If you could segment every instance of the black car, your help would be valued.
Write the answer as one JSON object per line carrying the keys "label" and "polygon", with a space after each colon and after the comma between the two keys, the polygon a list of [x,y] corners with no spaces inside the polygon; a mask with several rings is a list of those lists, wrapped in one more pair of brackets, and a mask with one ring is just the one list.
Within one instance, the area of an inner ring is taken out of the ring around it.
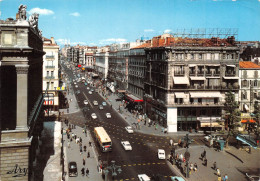
{"label": "black car", "polygon": [[77,166],[76,162],[69,162],[68,167],[69,173],[69,177],[76,176],[74,177],[78,176],[77,167]]}

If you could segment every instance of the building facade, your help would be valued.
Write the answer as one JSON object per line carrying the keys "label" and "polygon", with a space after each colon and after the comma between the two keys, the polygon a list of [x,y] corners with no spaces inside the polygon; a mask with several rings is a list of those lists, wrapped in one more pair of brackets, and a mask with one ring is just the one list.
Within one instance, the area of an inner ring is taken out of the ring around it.
{"label": "building facade", "polygon": [[260,102],[260,66],[252,62],[248,61],[240,61],[239,64],[240,68],[239,73],[239,86],[240,84],[239,97],[240,109],[242,113],[253,113],[254,111],[254,105],[256,102]]}
{"label": "building facade", "polygon": [[104,46],[106,47],[102,47],[96,50],[98,51],[94,54],[95,63],[94,66],[95,71],[99,76],[99,78],[104,80],[107,79],[108,69],[108,65],[109,53],[110,47],[108,46]]}
{"label": "building facade", "polygon": [[149,118],[168,128],[168,132],[177,132],[177,130],[208,129],[212,127],[214,129],[223,127],[222,116],[225,98],[225,92],[232,89],[238,102],[238,94],[239,86],[238,82],[239,76],[239,49],[235,43],[234,36],[227,39],[220,39],[216,38],[206,39],[176,38],[169,35],[161,35],[163,36],[154,37],[151,42],[151,47],[145,49],[147,58],[146,64],[145,93],[145,108]]}
{"label": "building facade", "polygon": [[42,72],[43,78],[43,92],[44,94],[47,90],[47,94],[44,99],[44,109],[47,115],[53,114],[57,114],[59,109],[59,97],[58,93],[59,87],[59,47],[55,42],[53,37],[51,37],[51,39],[44,38],[43,49],[44,53],[45,51],[46,53],[43,57],[43,74]]}
{"label": "building facade", "polygon": [[38,141],[42,127],[43,110],[42,109],[43,100],[42,89],[42,66],[43,60],[42,58],[44,54],[43,49],[43,44],[41,32],[38,28],[38,14],[35,13],[31,15],[31,19],[35,19],[35,21],[26,21],[26,6],[21,5],[15,19],[9,18],[5,21],[0,19],[0,37],[1,41],[0,52],[0,106],[0,176],[1,181],[10,180],[20,180],[29,181],[32,175],[33,166],[36,156],[36,150],[38,146]]}

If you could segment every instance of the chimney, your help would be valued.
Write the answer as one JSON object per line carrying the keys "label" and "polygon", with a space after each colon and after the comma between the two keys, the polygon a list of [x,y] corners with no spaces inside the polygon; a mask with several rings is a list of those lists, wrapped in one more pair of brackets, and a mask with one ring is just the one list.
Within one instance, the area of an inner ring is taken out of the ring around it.
{"label": "chimney", "polygon": [[51,37],[51,44],[55,44],[54,37]]}

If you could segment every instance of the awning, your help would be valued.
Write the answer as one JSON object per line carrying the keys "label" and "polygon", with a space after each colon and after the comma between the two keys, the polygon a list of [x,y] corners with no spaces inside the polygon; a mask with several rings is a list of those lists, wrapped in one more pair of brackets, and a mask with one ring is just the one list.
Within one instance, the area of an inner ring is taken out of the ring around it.
{"label": "awning", "polygon": [[225,66],[232,67],[236,67],[236,65],[227,65]]}
{"label": "awning", "polygon": [[241,120],[241,123],[256,123],[256,121],[254,120]]}
{"label": "awning", "polygon": [[134,102],[143,102],[143,99],[141,99],[133,95],[129,94],[128,93],[127,98]]}
{"label": "awning", "polygon": [[201,127],[223,127],[223,126],[216,122],[212,122],[210,125],[210,122],[204,123],[206,122],[200,124]]}
{"label": "awning", "polygon": [[187,66],[191,67],[195,67],[197,65],[195,64],[190,64]]}
{"label": "awning", "polygon": [[126,90],[117,90],[118,93],[122,93],[126,92]]}
{"label": "awning", "polygon": [[191,80],[206,80],[206,78],[204,77],[190,77]]}
{"label": "awning", "polygon": [[220,64],[209,64],[205,66],[214,66],[215,67],[220,66]]}
{"label": "awning", "polygon": [[257,148],[257,144],[255,140],[252,138],[248,136],[250,135],[237,135],[236,139],[252,147],[256,149]]}
{"label": "awning", "polygon": [[175,94],[176,98],[185,98],[186,97],[184,93],[180,92],[176,92]]}
{"label": "awning", "polygon": [[219,97],[217,98],[222,98],[222,96],[220,92],[190,92],[190,97],[193,98],[215,98]]}
{"label": "awning", "polygon": [[188,77],[173,77],[174,83],[175,84],[189,84],[189,82]]}
{"label": "awning", "polygon": [[227,79],[239,79],[239,77],[225,77],[225,76],[222,78]]}

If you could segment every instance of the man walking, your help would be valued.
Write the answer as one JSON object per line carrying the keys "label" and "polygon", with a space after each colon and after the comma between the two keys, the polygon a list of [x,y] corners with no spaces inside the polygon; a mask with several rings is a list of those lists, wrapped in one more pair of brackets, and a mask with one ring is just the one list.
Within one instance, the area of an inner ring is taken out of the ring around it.
{"label": "man walking", "polygon": [[86,175],[88,178],[89,173],[89,169],[87,167],[86,171]]}

